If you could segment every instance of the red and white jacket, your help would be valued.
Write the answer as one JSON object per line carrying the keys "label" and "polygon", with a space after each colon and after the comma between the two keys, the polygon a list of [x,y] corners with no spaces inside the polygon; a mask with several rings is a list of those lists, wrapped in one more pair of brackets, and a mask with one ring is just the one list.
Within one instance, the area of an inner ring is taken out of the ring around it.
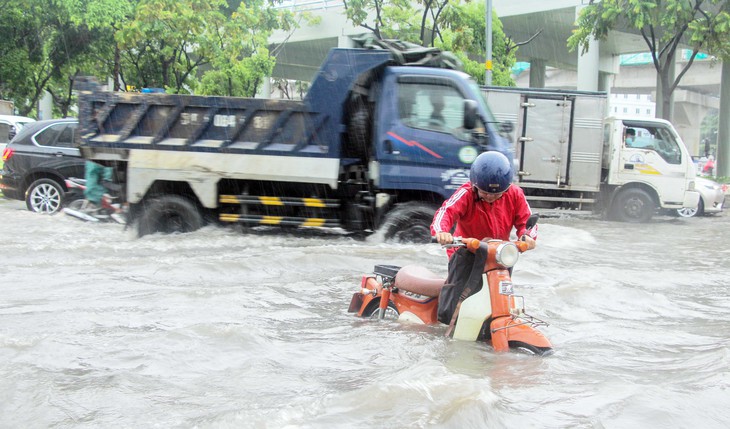
{"label": "red and white jacket", "polygon": [[[527,234],[534,239],[537,239],[537,225],[529,231],[526,230],[526,223],[532,212],[526,199],[523,190],[514,184],[510,186],[498,200],[491,204],[480,200],[469,181],[459,188],[455,192],[436,212],[431,227],[431,234],[435,235],[440,232],[450,232],[453,226],[457,225],[453,235],[463,237],[471,237],[480,239],[489,238],[509,240],[513,226],[518,237]],[[451,248],[446,251],[449,256],[456,250]]]}

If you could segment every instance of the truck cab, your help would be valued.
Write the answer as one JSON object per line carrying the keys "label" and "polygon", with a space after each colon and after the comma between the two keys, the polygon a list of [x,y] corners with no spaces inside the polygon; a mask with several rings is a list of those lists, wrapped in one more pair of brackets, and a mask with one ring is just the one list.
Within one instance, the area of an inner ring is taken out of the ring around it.
{"label": "truck cab", "polygon": [[605,120],[604,145],[610,145],[611,149],[606,154],[604,169],[608,185],[612,188],[613,196],[614,214],[621,220],[631,220],[632,215],[639,221],[649,220],[654,210],[644,209],[644,205],[656,206],[664,209],[693,208],[697,206],[700,194],[694,190],[695,167],[689,152],[674,128],[668,121],[660,119],[612,118]]}
{"label": "truck cab", "polygon": [[503,152],[511,161],[513,154],[510,144],[498,131],[495,120],[474,81],[464,73],[451,70],[405,67],[390,67],[385,70],[375,116],[375,158],[379,164],[376,186],[383,189],[408,189],[438,193],[441,200],[449,198],[452,192],[468,180],[468,170],[478,154],[487,150],[497,150]]}

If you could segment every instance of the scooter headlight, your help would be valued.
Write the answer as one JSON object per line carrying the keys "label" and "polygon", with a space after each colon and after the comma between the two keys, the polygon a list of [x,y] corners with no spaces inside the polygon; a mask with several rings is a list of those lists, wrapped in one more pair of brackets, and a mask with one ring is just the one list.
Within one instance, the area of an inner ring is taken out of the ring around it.
{"label": "scooter headlight", "polygon": [[514,243],[508,242],[500,244],[497,248],[496,255],[496,259],[497,263],[507,268],[513,267],[516,263],[519,257],[519,251],[517,247]]}

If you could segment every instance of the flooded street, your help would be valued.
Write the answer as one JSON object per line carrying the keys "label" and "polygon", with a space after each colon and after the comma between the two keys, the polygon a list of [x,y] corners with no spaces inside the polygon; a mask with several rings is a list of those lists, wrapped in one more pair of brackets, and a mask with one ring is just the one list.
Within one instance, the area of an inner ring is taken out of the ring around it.
{"label": "flooded street", "polygon": [[446,275],[446,256],[438,245],[399,245],[326,234],[281,232],[245,233],[212,225],[185,235],[155,235],[142,238],[116,224],[88,224],[63,215],[44,216],[28,212],[22,203],[0,199],[2,290],[0,309],[0,418],[1,428],[96,427],[141,428],[484,428],[727,428],[730,424],[730,215],[688,219],[661,216],[649,224],[636,225],[570,217],[541,219],[538,247],[522,256],[514,271],[515,290],[526,297],[527,311],[551,324],[541,329],[553,343],[556,354],[543,358],[517,354],[496,354],[485,345],[443,338],[444,326],[429,327],[360,320],[346,311],[351,297],[373,265],[421,263]]}

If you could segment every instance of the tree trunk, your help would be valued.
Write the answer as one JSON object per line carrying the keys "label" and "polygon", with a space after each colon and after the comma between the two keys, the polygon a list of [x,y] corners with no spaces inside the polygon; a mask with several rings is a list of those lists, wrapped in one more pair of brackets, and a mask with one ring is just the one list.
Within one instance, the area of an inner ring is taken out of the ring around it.
{"label": "tree trunk", "polygon": [[675,77],[675,71],[674,56],[671,55],[662,63],[657,71],[656,117],[671,121],[673,116],[673,100],[674,100],[672,87]]}

